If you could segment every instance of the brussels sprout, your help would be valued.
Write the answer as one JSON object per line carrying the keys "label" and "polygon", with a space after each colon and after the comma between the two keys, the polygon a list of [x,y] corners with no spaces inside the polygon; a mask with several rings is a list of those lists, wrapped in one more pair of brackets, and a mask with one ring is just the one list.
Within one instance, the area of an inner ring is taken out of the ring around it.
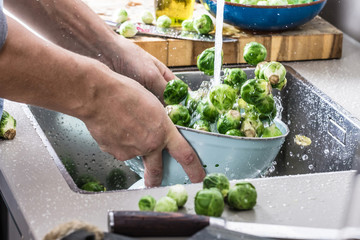
{"label": "brussels sprout", "polygon": [[167,196],[165,196],[161,198],[156,202],[154,209],[155,212],[174,212],[178,211],[178,209],[177,202],[173,199]]}
{"label": "brussels sprout", "polygon": [[168,16],[164,15],[163,15],[159,17],[156,22],[156,25],[161,28],[169,28],[172,22],[170,18]]}
{"label": "brussels sprout", "polygon": [[285,67],[280,63],[278,62],[273,61],[263,66],[263,73],[264,79],[270,82],[273,87],[276,86],[278,86],[285,81],[286,71]]}
{"label": "brussels sprout", "polygon": [[288,1],[286,0],[268,0],[270,6],[271,5],[288,5]]}
{"label": "brussels sprout", "polygon": [[217,122],[217,129],[219,133],[224,134],[229,130],[232,129],[236,129],[240,128],[241,122],[241,116],[239,111],[235,110],[230,110],[224,114],[220,116]]}
{"label": "brussels sprout", "polygon": [[254,69],[255,77],[255,78],[260,79],[264,79],[263,71],[261,71],[265,65],[269,63],[266,61],[261,61],[263,62],[259,62],[256,66],[255,71]]}
{"label": "brussels sprout", "polygon": [[170,118],[174,124],[187,127],[189,124],[191,120],[191,118],[188,110],[185,106],[178,104],[176,105],[169,105],[165,107],[167,113]]}
{"label": "brussels sprout", "polygon": [[281,90],[285,87],[287,83],[287,79],[286,78],[281,82],[279,83],[274,85],[273,88],[280,90]]}
{"label": "brussels sprout", "polygon": [[141,211],[154,211],[155,205],[156,205],[156,201],[155,198],[149,195],[148,195],[141,197],[141,198],[138,203],[138,206]]}
{"label": "brussels sprout", "polygon": [[231,187],[228,193],[228,197],[227,199],[229,206],[237,210],[247,210],[251,209],[256,205],[257,197],[257,193],[255,188],[251,183],[247,182],[240,182],[242,183],[237,183],[235,186]]}
{"label": "brussels sprout", "polygon": [[188,109],[191,115],[196,109],[198,104],[205,95],[203,94],[205,93],[200,90],[196,90],[198,91],[189,91],[185,100],[185,105]]}
{"label": "brussels sprout", "polygon": [[80,175],[76,180],[76,185],[80,188],[84,185],[89,182],[97,182],[96,178],[88,174],[82,174],[84,175]]}
{"label": "brussels sprout", "polygon": [[137,30],[135,26],[132,22],[128,21],[127,21],[123,23],[122,23],[120,27],[117,31],[123,36],[126,37],[126,38],[135,36],[137,32]]}
{"label": "brussels sprout", "polygon": [[171,186],[168,191],[167,196],[175,200],[179,208],[184,206],[187,201],[188,197],[188,194],[184,186],[180,184],[176,184],[176,185]]}
{"label": "brussels sprout", "polygon": [[207,34],[213,30],[214,29],[214,25],[212,19],[206,14],[202,14],[201,16],[197,17],[193,20],[193,28],[200,34]]}
{"label": "brussels sprout", "polygon": [[251,65],[255,66],[260,62],[264,61],[265,60],[267,55],[267,51],[265,47],[261,44],[257,42],[250,42],[245,45],[244,50],[243,56],[246,62]]}
{"label": "brussels sprout", "polygon": [[199,119],[197,120],[196,120],[192,126],[193,129],[205,131],[209,132],[211,131],[210,128],[210,123],[208,121]]}
{"label": "brussels sprout", "polygon": [[128,14],[126,10],[124,9],[117,9],[114,14],[113,17],[113,21],[117,23],[122,23],[126,21],[127,21],[128,17]]}
{"label": "brussels sprout", "polygon": [[223,82],[231,86],[235,89],[239,91],[237,92],[240,93],[241,88],[243,84],[247,81],[247,76],[244,70],[243,70],[239,68],[226,68],[224,71],[224,78]]}
{"label": "brussels sprout", "polygon": [[273,123],[273,124],[268,127],[264,128],[264,130],[262,136],[263,137],[265,138],[270,137],[274,137],[281,136],[282,134],[281,130],[276,126],[277,125]]}
{"label": "brussels sprout", "polygon": [[[215,48],[213,47],[206,49],[197,57],[197,65],[198,69],[208,75],[212,76],[214,74],[214,70],[215,52]],[[223,57],[223,53],[222,51],[222,55],[221,64],[222,64]]]}
{"label": "brussels sprout", "polygon": [[73,179],[76,179],[78,172],[78,170],[76,164],[72,158],[68,156],[64,156],[66,157],[60,157],[61,161],[63,164],[66,170]]}
{"label": "brussels sprout", "polygon": [[237,99],[236,90],[230,86],[226,84],[220,84],[211,88],[209,94],[209,99],[212,104],[220,111],[224,111],[232,109],[233,106]]}
{"label": "brussels sprout", "polygon": [[211,173],[207,175],[206,176],[203,180],[203,189],[207,189],[216,188],[220,191],[224,198],[225,196],[226,198],[230,185],[228,178],[222,173]]}
{"label": "brussels sprout", "polygon": [[89,182],[83,185],[81,188],[82,189],[86,191],[96,192],[105,191],[106,191],[106,188],[100,183],[96,181],[97,182]]}
{"label": "brussels sprout", "polygon": [[150,24],[154,21],[154,17],[152,13],[149,11],[147,10],[143,12],[141,17],[142,21],[146,24]]}
{"label": "brussels sprout", "polygon": [[13,140],[16,135],[16,121],[14,117],[10,115],[7,111],[4,110],[0,121],[0,138],[3,138],[9,140]]}
{"label": "brussels sprout", "polygon": [[164,101],[167,105],[178,104],[186,98],[188,94],[188,86],[186,83],[179,79],[176,78],[168,82],[163,93]]}
{"label": "brussels sprout", "polygon": [[264,100],[267,96],[271,95],[271,84],[267,81],[263,79],[251,79],[247,81],[246,81],[242,87],[241,90],[241,96],[243,100],[250,104],[256,105],[257,104]]}
{"label": "brussels sprout", "polygon": [[203,99],[198,103],[195,114],[197,118],[198,117],[202,120],[206,120],[210,122],[211,123],[215,122],[219,114],[219,113],[215,107],[206,99]]}
{"label": "brussels sprout", "polygon": [[273,96],[274,95],[269,95],[267,96],[259,102],[255,104],[255,107],[257,111],[263,115],[267,116],[271,115],[270,116],[275,113],[276,115],[276,107],[275,102]]}
{"label": "brussels sprout", "polygon": [[109,190],[116,190],[123,189],[126,187],[127,179],[125,174],[124,171],[118,168],[115,168],[110,171],[106,178],[106,184]]}
{"label": "brussels sprout", "polygon": [[238,129],[232,129],[228,130],[225,134],[225,135],[234,136],[244,136],[244,134]]}
{"label": "brussels sprout", "polygon": [[247,114],[244,120],[242,121],[240,129],[244,134],[247,137],[259,137],[262,135],[264,127],[262,122],[261,122],[259,118],[256,114],[248,113]]}
{"label": "brussels sprout", "polygon": [[193,20],[191,19],[187,19],[189,20],[184,20],[182,23],[182,30],[187,31],[195,31],[193,24]]}
{"label": "brussels sprout", "polygon": [[241,4],[252,5],[256,5],[259,0],[239,0],[240,5]]}
{"label": "brussels sprout", "polygon": [[195,204],[195,210],[196,214],[216,217],[220,217],[224,209],[224,201],[223,196],[220,191],[216,188],[212,188],[210,189],[204,189],[200,190],[196,193],[194,206]]}

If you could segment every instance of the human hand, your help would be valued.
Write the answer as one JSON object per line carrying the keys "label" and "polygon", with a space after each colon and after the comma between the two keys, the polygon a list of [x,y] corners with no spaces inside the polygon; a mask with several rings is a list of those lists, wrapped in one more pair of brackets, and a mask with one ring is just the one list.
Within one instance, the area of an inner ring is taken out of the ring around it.
{"label": "human hand", "polygon": [[167,115],[163,106],[156,97],[135,81],[112,72],[106,74],[115,79],[111,84],[105,84],[107,81],[103,75],[99,75],[103,80],[103,85],[98,92],[96,99],[88,104],[88,108],[94,109],[92,113],[86,117],[82,118],[90,132],[99,145],[102,150],[110,153],[117,159],[123,161],[130,159],[136,156],[142,156],[145,169],[144,174],[146,187],[160,186],[162,179],[162,150],[167,149],[172,156],[180,163],[192,182],[200,182],[205,177],[205,173],[197,155],[188,143],[181,135]]}

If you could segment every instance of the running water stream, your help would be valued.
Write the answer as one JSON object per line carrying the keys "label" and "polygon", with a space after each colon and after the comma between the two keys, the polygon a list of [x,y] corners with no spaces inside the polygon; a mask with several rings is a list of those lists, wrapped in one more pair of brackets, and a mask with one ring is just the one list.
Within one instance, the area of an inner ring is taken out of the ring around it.
{"label": "running water stream", "polygon": [[217,0],[216,22],[215,39],[215,51],[214,72],[214,78],[212,84],[213,86],[217,85],[221,83],[221,76],[222,60],[222,56],[223,32],[223,25],[224,5],[224,0]]}

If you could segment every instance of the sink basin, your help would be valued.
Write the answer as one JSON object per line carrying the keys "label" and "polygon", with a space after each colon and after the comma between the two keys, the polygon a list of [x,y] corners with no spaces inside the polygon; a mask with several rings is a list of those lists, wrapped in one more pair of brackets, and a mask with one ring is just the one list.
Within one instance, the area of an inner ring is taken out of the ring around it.
{"label": "sink basin", "polygon": [[[286,67],[287,71],[288,86],[281,91],[274,90],[273,94],[282,100],[282,108],[281,120],[286,123],[290,131],[278,154],[265,170],[255,177],[268,177],[323,172],[340,171],[353,169],[353,165],[360,155],[360,121],[354,118],[340,106],[335,103],[290,67]],[[48,139],[43,139],[51,144],[55,154],[54,159],[72,191],[83,193],[91,193],[80,189],[77,183],[80,176],[90,175],[105,186],[107,191],[127,189],[142,180],[140,176],[134,172],[123,162],[118,161],[108,154],[101,151],[95,141],[91,136],[82,121],[64,114],[33,106],[28,106]],[[208,81],[209,77],[197,71],[187,69],[176,69],[176,75],[189,84],[189,88],[197,88],[202,81]],[[308,147],[297,145],[294,141],[295,135],[303,135],[308,137],[313,141]],[[249,78],[254,78],[254,68],[244,68]],[[113,181],[114,177],[113,169],[117,169],[115,175],[118,179],[115,185]]]}

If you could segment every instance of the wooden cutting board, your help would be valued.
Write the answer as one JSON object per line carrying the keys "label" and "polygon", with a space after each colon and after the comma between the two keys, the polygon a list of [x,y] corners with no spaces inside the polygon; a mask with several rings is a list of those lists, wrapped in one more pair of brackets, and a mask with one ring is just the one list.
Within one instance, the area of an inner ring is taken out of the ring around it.
{"label": "wooden cutting board", "polygon": [[[343,33],[325,20],[318,16],[303,26],[296,29],[282,32],[272,33],[255,33],[247,32],[229,25],[225,25],[224,33],[228,37],[234,38],[238,41],[223,43],[224,61],[225,64],[234,64],[245,63],[243,56],[243,49],[247,42],[255,41],[263,44],[268,50],[267,61],[294,61],[341,58],[342,52],[342,47]],[[204,49],[214,46],[214,43],[176,39],[153,37],[136,36],[131,40],[157,58],[169,67],[184,66],[191,66],[196,65],[196,58]],[[119,7],[125,7],[129,13],[130,19],[136,21],[142,10],[147,9],[151,10],[153,1],[147,0],[137,0],[138,5],[132,6],[124,6],[125,1],[111,0],[105,0],[101,1],[91,0],[84,0],[92,9],[104,18],[108,17],[112,11]],[[196,4],[194,12],[195,16],[206,12],[201,4]]]}

